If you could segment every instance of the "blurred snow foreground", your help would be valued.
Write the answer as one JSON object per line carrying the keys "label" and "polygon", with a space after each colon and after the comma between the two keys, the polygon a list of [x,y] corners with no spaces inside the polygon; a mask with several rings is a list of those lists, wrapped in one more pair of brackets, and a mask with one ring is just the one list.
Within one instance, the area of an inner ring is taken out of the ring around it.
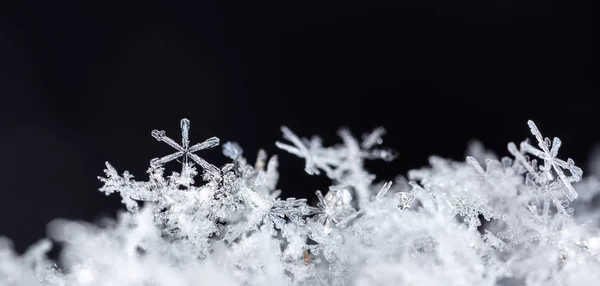
{"label": "blurred snow foreground", "polygon": [[[276,185],[278,179],[277,158],[259,150],[255,164],[249,163],[237,143],[224,143],[222,153],[232,161],[219,169],[196,154],[219,145],[219,138],[212,138],[192,146],[188,137],[190,122],[183,118],[181,144],[166,136],[164,131],[153,130],[152,136],[174,148],[174,154],[150,160],[149,181],[137,181],[126,171],[120,174],[107,162],[101,191],[107,194],[118,193],[127,209],[116,220],[99,225],[55,219],[50,225],[49,239],[42,240],[20,256],[13,251],[9,239],[0,239],[0,285],[598,285],[600,278],[600,212],[596,207],[600,189],[598,177],[590,176],[582,180],[582,170],[570,159],[558,159],[561,140],[544,138],[533,122],[527,122],[535,140],[508,144],[509,157],[498,159],[477,144],[470,146],[470,154],[463,163],[431,156],[430,166],[408,172],[407,179],[401,176],[394,182],[375,183],[375,176],[363,168],[365,160],[382,159],[388,161],[397,157],[393,151],[379,147],[385,129],[379,128],[357,140],[346,129],[339,132],[343,144],[325,148],[318,137],[304,140],[283,126],[283,136],[288,143],[276,142],[277,147],[304,159],[306,173],[313,175],[325,174],[333,181],[325,192],[317,191],[318,202],[314,204],[295,198],[282,199]],[[45,257],[52,246],[51,240],[64,246],[58,266]],[[165,176],[163,165],[181,163],[181,172]]]}

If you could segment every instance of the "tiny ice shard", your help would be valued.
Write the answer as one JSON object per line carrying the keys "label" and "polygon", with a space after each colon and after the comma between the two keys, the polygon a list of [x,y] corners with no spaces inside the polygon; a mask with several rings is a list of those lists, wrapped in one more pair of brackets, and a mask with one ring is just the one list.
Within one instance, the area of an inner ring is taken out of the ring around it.
{"label": "tiny ice shard", "polygon": [[242,155],[243,151],[239,144],[235,142],[226,142],[223,146],[223,154],[228,157],[234,160],[238,159],[241,155]]}

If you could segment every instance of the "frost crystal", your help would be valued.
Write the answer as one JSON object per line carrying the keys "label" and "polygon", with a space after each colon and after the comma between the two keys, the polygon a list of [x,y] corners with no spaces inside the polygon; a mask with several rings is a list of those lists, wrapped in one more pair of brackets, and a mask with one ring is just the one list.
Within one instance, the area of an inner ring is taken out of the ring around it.
{"label": "frost crystal", "polygon": [[[583,172],[571,159],[558,160],[559,138],[545,139],[532,121],[527,122],[538,143],[507,144],[510,156],[499,159],[479,143],[471,143],[466,161],[454,161],[434,156],[429,158],[430,166],[409,171],[407,178],[400,176],[394,181],[376,182],[375,176],[364,170],[364,161],[374,159],[393,160],[396,153],[381,147],[384,129],[379,128],[357,140],[344,128],[339,133],[343,143],[325,148],[319,137],[300,138],[283,126],[283,135],[291,144],[276,142],[277,147],[304,159],[306,173],[313,175],[323,172],[333,181],[325,195],[316,190],[317,201],[298,198],[281,199],[277,183],[279,177],[277,157],[260,150],[254,164],[249,164],[240,145],[233,142],[224,143],[222,153],[232,161],[218,168],[194,153],[217,146],[220,140],[214,137],[190,147],[188,119],[182,119],[182,143],[178,144],[162,131],[152,130],[152,136],[174,148],[176,153],[151,160],[147,181],[136,181],[127,170],[121,174],[107,162],[101,190],[106,194],[119,193],[128,212],[121,212],[116,221],[106,220],[100,225],[56,219],[49,226],[49,239],[43,239],[22,255],[15,254],[8,239],[0,238],[0,285],[313,285],[595,285],[600,279],[600,212],[594,204],[600,196],[600,167],[582,181]],[[46,258],[53,241],[64,244],[59,265]],[[179,159],[183,170],[165,176],[164,164]]]}

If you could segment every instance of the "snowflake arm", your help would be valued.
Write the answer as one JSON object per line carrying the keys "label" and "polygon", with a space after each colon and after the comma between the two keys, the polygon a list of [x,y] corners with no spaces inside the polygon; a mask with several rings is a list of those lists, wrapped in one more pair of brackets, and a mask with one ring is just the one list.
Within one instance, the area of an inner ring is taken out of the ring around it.
{"label": "snowflake arm", "polygon": [[296,135],[288,128],[286,126],[282,126],[281,129],[284,138],[294,144],[293,146],[279,142],[276,142],[276,145],[280,148],[300,157],[304,157],[308,155],[308,150],[300,138]]}
{"label": "snowflake arm", "polygon": [[371,133],[363,135],[363,142],[361,143],[361,147],[365,153],[365,158],[370,159],[381,159],[387,162],[390,162],[397,158],[398,153],[392,149],[386,148],[372,149],[376,146],[381,145],[383,141],[382,136],[385,135],[386,131],[383,127],[379,127],[374,129]]}
{"label": "snowflake arm", "polygon": [[477,172],[485,177],[487,177],[487,173],[485,171],[481,166],[477,160],[473,157],[471,156],[467,156],[466,158],[466,162],[471,165],[475,168]]}
{"label": "snowflake arm", "polygon": [[192,160],[203,168],[203,169],[212,174],[215,175],[219,173],[219,168],[207,162],[207,161],[193,153],[189,153],[188,155]]}
{"label": "snowflake arm", "polygon": [[377,145],[380,145],[383,141],[381,136],[385,135],[386,131],[383,127],[378,127],[373,131],[369,134],[367,134],[363,135],[363,141],[360,146],[364,149],[369,149]]}

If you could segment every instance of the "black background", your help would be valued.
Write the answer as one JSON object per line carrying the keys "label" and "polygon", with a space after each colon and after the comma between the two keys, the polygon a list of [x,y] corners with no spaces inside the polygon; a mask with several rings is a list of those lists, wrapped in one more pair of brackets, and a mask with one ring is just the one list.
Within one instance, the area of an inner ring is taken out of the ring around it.
{"label": "black background", "polygon": [[[280,155],[281,187],[287,196],[311,196],[316,189],[327,189],[328,180],[303,174],[303,161],[276,149],[273,143],[281,138],[279,127],[285,124],[300,135],[322,134],[326,144],[338,143],[335,132],[339,126],[348,126],[358,135],[380,125],[387,127],[386,145],[397,149],[400,157],[391,164],[375,163],[369,165],[380,179],[389,179],[426,164],[430,154],[462,160],[468,140],[477,138],[500,155],[506,155],[506,143],[528,137],[527,119],[534,119],[546,137],[558,136],[563,140],[562,157],[571,157],[584,167],[590,150],[600,139],[597,116],[598,72],[597,40],[592,17],[599,10],[589,1],[441,1],[341,1],[337,2],[283,1],[260,2],[202,1],[192,4],[145,1],[81,1],[1,2],[0,7],[0,151],[0,234],[12,238],[19,251],[45,235],[45,225],[55,217],[90,220],[103,216],[113,216],[120,205],[118,196],[106,197],[97,190],[106,159],[120,171],[127,169],[142,180],[150,159],[168,154],[173,150],[149,136],[152,129],[162,129],[179,141],[179,120],[185,116],[191,120],[191,141],[196,142],[212,136],[241,143],[251,161],[260,147]],[[203,153],[203,157],[220,166],[226,161],[218,148]]]}

